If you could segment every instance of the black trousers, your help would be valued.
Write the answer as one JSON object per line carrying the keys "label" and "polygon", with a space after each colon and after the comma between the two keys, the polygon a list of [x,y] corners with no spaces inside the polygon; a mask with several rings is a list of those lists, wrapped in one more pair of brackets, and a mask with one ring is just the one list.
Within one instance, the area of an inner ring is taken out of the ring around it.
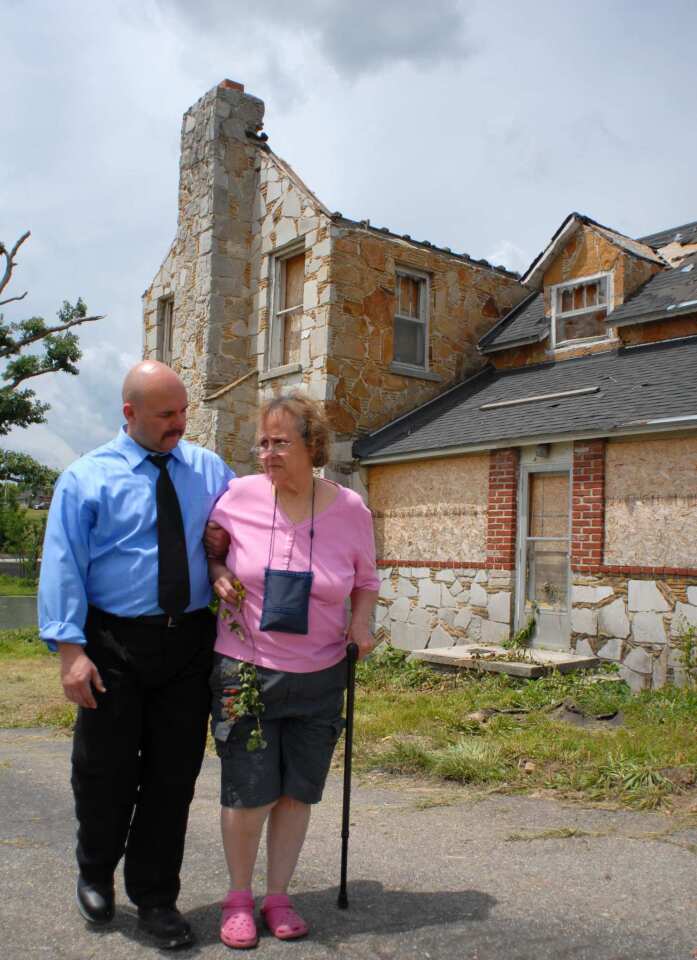
{"label": "black trousers", "polygon": [[72,782],[78,826],[77,860],[82,877],[89,883],[111,883],[117,865],[124,853],[124,875],[127,894],[140,907],[174,905],[178,895],[188,813],[203,758],[210,701],[209,680],[216,621],[207,609],[187,617],[175,628],[114,617],[91,608],[85,630],[87,641],[86,653],[98,667],[107,693],[96,695],[97,709],[79,709],[75,730],[72,759]]}

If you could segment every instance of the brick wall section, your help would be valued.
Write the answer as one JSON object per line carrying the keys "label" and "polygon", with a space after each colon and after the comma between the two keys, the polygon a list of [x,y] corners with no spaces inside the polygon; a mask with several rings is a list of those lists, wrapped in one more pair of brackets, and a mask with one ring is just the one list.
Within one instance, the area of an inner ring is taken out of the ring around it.
{"label": "brick wall section", "polygon": [[592,572],[598,570],[603,563],[604,541],[605,463],[605,439],[576,442],[574,446],[572,484],[572,522],[571,567],[575,572]]}
{"label": "brick wall section", "polygon": [[515,447],[491,451],[489,457],[488,508],[487,509],[487,568],[493,570],[515,570],[516,531],[517,525],[517,495],[519,452]]}

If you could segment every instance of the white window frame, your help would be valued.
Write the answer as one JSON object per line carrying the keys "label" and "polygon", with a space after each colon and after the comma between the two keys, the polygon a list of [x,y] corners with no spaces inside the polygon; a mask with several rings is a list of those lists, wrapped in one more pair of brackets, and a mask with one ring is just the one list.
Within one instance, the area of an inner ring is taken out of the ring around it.
{"label": "white window frame", "polygon": [[[284,267],[284,262],[302,253],[306,253],[305,238],[301,238],[269,254],[270,262],[270,268],[269,273],[272,279],[270,300],[269,343],[266,360],[266,370],[281,369],[283,362],[283,337],[285,325],[282,321],[285,314],[298,308],[279,309],[283,287],[285,282]],[[294,369],[301,369],[301,364],[290,364],[286,366]]]}
{"label": "white window frame", "polygon": [[159,349],[158,348],[159,359],[166,364],[170,366],[173,358],[174,334],[174,297],[172,295],[161,298],[158,302]]}
{"label": "white window frame", "polygon": [[592,337],[577,338],[570,340],[559,340],[557,336],[557,319],[567,319],[598,311],[598,305],[575,310],[558,313],[557,306],[561,293],[565,289],[576,287],[602,279],[606,279],[606,316],[609,317],[613,310],[614,289],[612,272],[602,272],[553,285],[549,288],[551,296],[551,333],[552,349],[560,349],[574,347],[580,344],[604,342],[614,339],[614,329],[608,326],[606,332]]}
{"label": "white window frame", "polygon": [[[395,358],[393,346],[392,368],[407,371],[411,370],[420,372],[429,370],[430,314],[430,290],[431,278],[429,274],[409,267],[397,266],[395,270],[395,310],[393,318],[393,345],[396,339],[396,323],[397,319],[415,323],[421,322],[423,329],[424,345],[424,364],[409,363]],[[399,299],[397,289],[398,278],[402,276],[420,281],[419,306],[419,319],[398,314]]]}

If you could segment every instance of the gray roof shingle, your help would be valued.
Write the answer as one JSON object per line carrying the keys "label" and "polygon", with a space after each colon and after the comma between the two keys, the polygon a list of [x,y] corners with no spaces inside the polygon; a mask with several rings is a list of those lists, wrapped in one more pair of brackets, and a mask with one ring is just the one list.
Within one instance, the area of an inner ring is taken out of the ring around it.
{"label": "gray roof shingle", "polygon": [[647,236],[640,238],[642,242],[656,249],[664,247],[673,242],[678,242],[684,245],[697,242],[697,221],[683,225],[663,230]]}
{"label": "gray roof shingle", "polygon": [[544,313],[544,300],[542,292],[534,292],[511,311],[479,341],[479,348],[483,353],[517,345],[541,341],[549,335],[549,322]]}
{"label": "gray roof shingle", "polygon": [[654,317],[658,318],[671,316],[680,313],[697,311],[697,253],[682,260],[678,267],[655,274],[626,301],[613,311],[607,321],[614,326],[637,322]]}
{"label": "gray roof shingle", "polygon": [[[354,455],[360,459],[415,454],[428,455],[445,449],[514,443],[543,436],[598,435],[628,432],[646,420],[694,416],[697,427],[697,337],[633,347],[561,362],[504,370],[490,367],[418,409],[354,443]],[[587,388],[598,388],[591,392],[565,397],[542,399],[520,405],[481,410],[483,404]]]}

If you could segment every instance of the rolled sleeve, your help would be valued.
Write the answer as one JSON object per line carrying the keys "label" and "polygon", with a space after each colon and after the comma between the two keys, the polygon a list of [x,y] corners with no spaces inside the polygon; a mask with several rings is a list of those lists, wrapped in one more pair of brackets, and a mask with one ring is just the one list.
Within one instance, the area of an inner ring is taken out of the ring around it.
{"label": "rolled sleeve", "polygon": [[359,507],[360,516],[356,525],[357,547],[354,563],[355,568],[354,589],[370,591],[379,591],[380,583],[377,573],[376,554],[374,537],[372,513],[362,502]]}
{"label": "rolled sleeve", "polygon": [[81,496],[77,478],[71,473],[66,473],[60,479],[51,503],[45,536],[38,596],[39,632],[50,650],[55,651],[59,642],[85,644],[84,626],[88,607],[86,585],[89,562],[89,537],[94,515],[88,501]]}

